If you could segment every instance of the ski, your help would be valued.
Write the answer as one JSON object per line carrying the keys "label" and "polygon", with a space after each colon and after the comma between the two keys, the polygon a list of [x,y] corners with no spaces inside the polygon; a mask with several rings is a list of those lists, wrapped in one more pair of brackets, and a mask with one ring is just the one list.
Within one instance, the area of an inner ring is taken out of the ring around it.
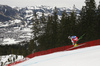
{"label": "ski", "polygon": [[76,45],[78,46],[74,47],[69,48],[69,50],[77,47],[83,46],[85,44],[79,44],[81,45]]}

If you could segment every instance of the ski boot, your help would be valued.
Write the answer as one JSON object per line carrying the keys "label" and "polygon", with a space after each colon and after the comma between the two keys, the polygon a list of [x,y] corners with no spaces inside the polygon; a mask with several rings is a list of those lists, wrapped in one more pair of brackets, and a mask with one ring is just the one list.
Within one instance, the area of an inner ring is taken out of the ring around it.
{"label": "ski boot", "polygon": [[74,46],[75,47],[79,46],[75,43]]}

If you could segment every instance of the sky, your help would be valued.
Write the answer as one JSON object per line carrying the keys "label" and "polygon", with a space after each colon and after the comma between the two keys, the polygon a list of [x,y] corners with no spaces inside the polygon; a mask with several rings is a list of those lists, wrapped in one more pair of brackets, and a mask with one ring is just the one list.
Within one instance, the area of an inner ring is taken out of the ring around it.
{"label": "sky", "polygon": [[[73,7],[74,4],[77,8],[83,8],[81,7],[85,5],[84,1],[85,3],[85,0],[0,0],[0,4],[5,5],[14,6],[23,7],[28,6],[32,6],[37,5],[35,6],[42,5],[52,6],[56,7],[54,6],[59,7],[65,7],[69,8]],[[96,4],[98,4],[100,0],[95,0],[96,2]]]}

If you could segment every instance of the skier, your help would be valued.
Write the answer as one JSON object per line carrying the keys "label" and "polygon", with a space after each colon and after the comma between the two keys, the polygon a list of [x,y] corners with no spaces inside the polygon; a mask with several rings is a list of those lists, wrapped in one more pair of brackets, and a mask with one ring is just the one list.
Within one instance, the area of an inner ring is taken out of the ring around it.
{"label": "skier", "polygon": [[69,39],[71,39],[71,41],[75,48],[77,45],[76,41],[77,42],[78,41],[78,37],[74,36],[68,36]]}

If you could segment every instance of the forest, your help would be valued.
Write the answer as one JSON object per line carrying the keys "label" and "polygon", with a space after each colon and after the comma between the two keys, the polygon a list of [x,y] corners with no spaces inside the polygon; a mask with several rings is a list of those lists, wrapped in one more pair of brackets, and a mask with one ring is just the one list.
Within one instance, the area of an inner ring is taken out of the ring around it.
{"label": "forest", "polygon": [[78,43],[81,43],[89,41],[95,40],[100,38],[100,29],[99,31],[100,27],[100,3],[97,7],[95,1],[96,0],[86,0],[85,3],[86,5],[82,7],[82,8],[79,15],[78,16],[74,10],[70,13],[66,13],[66,11],[63,11],[62,14],[61,18],[59,19],[57,14],[57,10],[56,6],[52,15],[48,15],[48,17],[45,17],[43,13],[42,16],[39,20],[38,17],[38,16],[35,12],[34,14],[34,18],[32,19],[33,25],[33,29],[32,27],[33,31],[34,39],[31,40],[30,45],[33,44],[38,46],[33,48],[36,48],[36,52],[37,51],[45,50],[53,48],[67,45],[71,45],[72,44],[70,40],[69,41],[68,36],[72,36],[74,35],[78,37],[82,36],[83,35],[85,36],[83,37],[82,38]]}
{"label": "forest", "polygon": [[33,28],[33,39],[29,41],[31,42],[26,42],[25,45],[20,45],[20,43],[17,45],[12,45],[0,46],[0,55],[15,54],[20,54],[26,56],[31,53],[39,51],[41,51],[53,48],[69,45],[73,45],[72,44],[70,40],[69,38],[68,40],[68,36],[72,36],[74,35],[78,37],[82,36],[84,33],[84,35],[80,41],[77,43],[81,43],[94,40],[99,39],[100,39],[100,29],[99,31],[100,27],[100,4],[97,6],[95,2],[95,0],[86,0],[85,2],[85,6],[82,6],[82,9],[80,10],[80,14],[77,15],[75,11],[73,10],[72,12],[68,13],[65,12],[67,11],[63,11],[61,16],[59,19],[57,14],[57,10],[56,6],[53,13],[51,14],[53,15],[44,16],[46,15],[42,14],[41,18],[38,18],[38,16],[35,11],[34,14],[32,21],[33,25],[32,30]]}

